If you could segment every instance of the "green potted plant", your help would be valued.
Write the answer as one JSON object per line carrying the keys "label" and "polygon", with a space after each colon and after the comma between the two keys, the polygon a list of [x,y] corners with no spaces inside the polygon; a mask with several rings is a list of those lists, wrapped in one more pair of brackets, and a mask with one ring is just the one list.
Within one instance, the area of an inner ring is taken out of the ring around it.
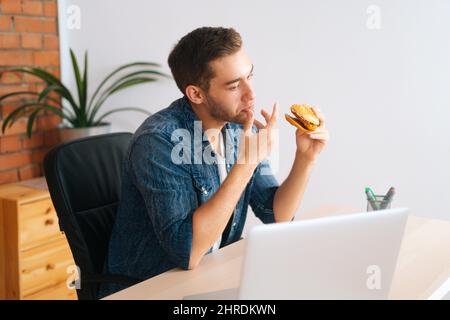
{"label": "green potted plant", "polygon": [[[40,68],[26,67],[5,69],[4,71],[20,72],[30,74],[43,80],[46,85],[40,92],[28,91],[22,91],[10,93],[0,96],[0,103],[4,100],[10,98],[18,98],[19,105],[4,119],[2,127],[3,133],[21,117],[27,117],[27,136],[31,137],[33,125],[38,115],[42,112],[47,111],[61,117],[66,123],[60,130],[62,141],[84,136],[108,132],[110,124],[105,122],[105,118],[116,112],[135,111],[151,114],[144,109],[136,107],[125,107],[117,108],[101,113],[99,113],[106,100],[113,94],[136,85],[156,81],[162,77],[170,78],[170,76],[156,70],[161,65],[151,62],[134,62],[120,66],[105,77],[95,90],[92,96],[88,96],[88,65],[87,52],[84,56],[84,67],[81,73],[75,54],[70,50],[71,60],[76,83],[76,97],[59,79],[50,73]],[[67,101],[67,107],[63,106],[63,101]],[[49,95],[53,92],[53,97]]]}

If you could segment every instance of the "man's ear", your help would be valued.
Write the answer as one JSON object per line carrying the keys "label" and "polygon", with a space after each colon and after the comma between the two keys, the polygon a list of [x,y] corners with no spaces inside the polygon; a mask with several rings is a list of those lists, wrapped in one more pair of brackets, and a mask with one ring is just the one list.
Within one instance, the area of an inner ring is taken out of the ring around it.
{"label": "man's ear", "polygon": [[188,85],[185,90],[186,95],[187,97],[192,103],[197,104],[201,104],[205,102],[205,96],[203,91],[200,87],[193,85]]}

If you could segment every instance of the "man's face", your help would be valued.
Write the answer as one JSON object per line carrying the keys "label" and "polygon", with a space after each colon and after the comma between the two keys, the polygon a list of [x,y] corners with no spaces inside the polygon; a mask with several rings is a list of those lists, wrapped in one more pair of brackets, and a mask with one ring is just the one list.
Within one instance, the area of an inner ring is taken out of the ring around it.
{"label": "man's face", "polygon": [[211,116],[218,121],[232,122],[236,123],[243,124],[247,116],[246,111],[254,110],[255,93],[252,86],[253,66],[250,60],[242,49],[234,54],[209,62],[214,72],[214,78],[210,80],[210,86],[208,92],[206,92],[206,106]]}

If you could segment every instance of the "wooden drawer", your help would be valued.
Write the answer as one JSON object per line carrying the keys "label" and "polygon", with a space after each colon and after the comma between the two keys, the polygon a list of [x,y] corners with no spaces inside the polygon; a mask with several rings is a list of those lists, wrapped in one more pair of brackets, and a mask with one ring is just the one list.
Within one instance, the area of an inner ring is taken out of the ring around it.
{"label": "wooden drawer", "polygon": [[19,230],[18,237],[19,235],[19,250],[24,250],[39,245],[55,238],[59,238],[62,234],[59,228],[57,215],[50,198],[37,201],[20,204],[18,208]]}
{"label": "wooden drawer", "polygon": [[[67,272],[67,267],[75,264],[65,237],[59,239],[29,250],[21,252],[19,273],[21,297],[29,297],[42,290],[46,290],[45,295],[49,296],[48,291],[53,287],[57,286],[63,282],[65,286],[66,281],[69,276]],[[68,288],[67,291],[74,291]],[[63,289],[59,288],[59,292]],[[62,295],[67,297],[67,294]]]}
{"label": "wooden drawer", "polygon": [[78,300],[77,295],[75,289],[71,290],[67,288],[65,281],[51,287],[47,288],[43,290],[27,296],[23,296],[23,300]]}

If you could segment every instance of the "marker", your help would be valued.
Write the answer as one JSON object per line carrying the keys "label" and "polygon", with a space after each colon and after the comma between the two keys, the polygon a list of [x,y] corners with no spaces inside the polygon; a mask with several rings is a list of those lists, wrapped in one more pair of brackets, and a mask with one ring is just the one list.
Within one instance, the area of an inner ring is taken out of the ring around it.
{"label": "marker", "polygon": [[366,187],[365,190],[366,196],[367,194],[367,199],[374,210],[378,210],[379,209],[377,205],[376,204],[376,198],[374,192],[370,189],[372,188]]}
{"label": "marker", "polygon": [[390,188],[384,197],[381,204],[380,209],[386,209],[388,206],[392,201],[393,197],[395,193],[395,189],[394,187],[390,187]]}

